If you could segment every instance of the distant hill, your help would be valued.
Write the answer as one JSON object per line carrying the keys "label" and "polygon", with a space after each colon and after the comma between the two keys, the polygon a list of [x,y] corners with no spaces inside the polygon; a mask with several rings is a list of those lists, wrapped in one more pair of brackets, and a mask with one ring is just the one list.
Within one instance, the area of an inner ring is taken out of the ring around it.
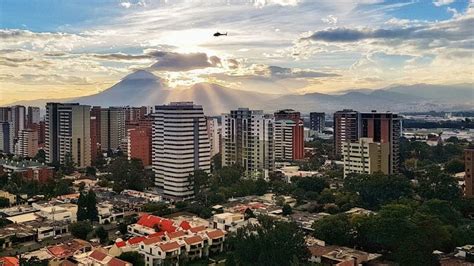
{"label": "distant hill", "polygon": [[123,106],[128,105],[133,106],[166,104],[173,101],[192,101],[203,106],[207,115],[217,115],[239,107],[245,107],[261,109],[269,112],[285,108],[291,108],[306,113],[313,111],[335,112],[344,108],[350,108],[361,111],[368,111],[372,110],[402,112],[469,110],[474,109],[474,90],[471,84],[463,84],[447,86],[425,84],[407,85],[408,86],[398,85],[376,90],[361,89],[347,90],[343,93],[335,94],[314,93],[278,95],[238,90],[211,83],[198,83],[187,88],[177,89],[169,88],[159,77],[145,70],[138,70],[128,75],[108,89],[96,94],[77,98],[59,99],[46,99],[19,102],[15,104],[31,105],[43,107],[47,101],[76,102],[84,104],[106,106]]}

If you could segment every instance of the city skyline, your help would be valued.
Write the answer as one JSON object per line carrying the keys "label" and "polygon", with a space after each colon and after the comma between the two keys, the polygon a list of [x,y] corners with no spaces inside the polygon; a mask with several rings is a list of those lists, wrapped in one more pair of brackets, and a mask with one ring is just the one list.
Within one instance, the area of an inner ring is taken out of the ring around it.
{"label": "city skyline", "polygon": [[[231,88],[278,94],[315,92],[332,93],[339,90],[369,88],[373,89],[398,84],[428,83],[445,85],[463,83],[472,84],[472,23],[474,16],[473,2],[445,0],[433,1],[313,1],[280,0],[274,1],[122,1],[57,2],[0,1],[0,34],[0,106],[17,101],[44,98],[67,98],[94,94],[110,87],[128,74],[138,69],[150,70],[171,88],[187,87],[200,82],[216,83]],[[228,36],[213,37],[214,32],[228,33]]]}

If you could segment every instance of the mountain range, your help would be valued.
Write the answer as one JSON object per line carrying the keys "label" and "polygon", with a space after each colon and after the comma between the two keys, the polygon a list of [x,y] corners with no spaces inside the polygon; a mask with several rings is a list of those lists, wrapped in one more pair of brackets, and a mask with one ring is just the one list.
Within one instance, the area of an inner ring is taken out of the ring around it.
{"label": "mountain range", "polygon": [[47,101],[76,102],[83,104],[106,106],[140,106],[145,105],[150,106],[177,101],[192,101],[203,106],[206,114],[211,115],[217,115],[239,107],[245,107],[261,109],[271,112],[279,109],[290,108],[306,113],[313,111],[332,112],[348,108],[361,111],[368,111],[372,110],[402,112],[410,112],[438,110],[450,111],[455,110],[469,110],[474,109],[474,89],[472,84],[440,85],[425,84],[405,85],[396,85],[376,90],[362,89],[348,90],[338,94],[309,93],[305,94],[270,94],[238,90],[211,83],[197,83],[187,88],[176,89],[167,87],[164,81],[152,73],[144,70],[138,70],[126,76],[119,82],[108,89],[93,95],[75,98],[61,99],[44,99],[18,102],[13,104],[44,106]]}

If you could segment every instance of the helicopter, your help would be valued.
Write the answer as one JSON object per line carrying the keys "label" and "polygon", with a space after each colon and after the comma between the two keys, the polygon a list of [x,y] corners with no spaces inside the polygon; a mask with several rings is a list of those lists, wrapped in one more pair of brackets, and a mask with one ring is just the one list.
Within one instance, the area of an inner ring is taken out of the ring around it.
{"label": "helicopter", "polygon": [[225,33],[221,33],[217,32],[213,34],[214,37],[225,36],[227,36],[227,32]]}

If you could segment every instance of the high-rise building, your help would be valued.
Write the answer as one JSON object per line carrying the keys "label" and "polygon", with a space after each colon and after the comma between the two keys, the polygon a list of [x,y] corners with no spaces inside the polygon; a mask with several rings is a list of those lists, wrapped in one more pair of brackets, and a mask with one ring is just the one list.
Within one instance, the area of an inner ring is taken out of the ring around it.
{"label": "high-rise building", "polygon": [[66,156],[70,154],[77,167],[83,168],[91,165],[90,110],[90,106],[84,105],[80,105],[76,103],[47,103],[46,108],[45,129],[45,145],[46,159],[48,163],[56,162],[63,163]]}
{"label": "high-rise building", "polygon": [[114,151],[120,149],[122,142],[126,139],[125,118],[125,111],[123,107],[111,107],[107,108],[102,108],[100,121],[101,125],[101,149],[107,151],[109,150]]}
{"label": "high-rise building", "polygon": [[125,117],[125,121],[127,125],[130,122],[141,120],[148,114],[148,109],[146,106],[138,107],[134,107],[126,106],[125,108],[124,106]]}
{"label": "high-rise building", "polygon": [[152,148],[153,160],[153,168],[155,175],[155,184],[162,192],[165,198],[176,200],[190,198],[194,196],[193,184],[190,182],[189,177],[194,171],[199,169],[208,172],[210,171],[210,145],[206,127],[206,120],[202,106],[195,105],[191,102],[175,102],[168,105],[155,106],[155,111],[152,115],[154,119],[153,128]]}
{"label": "high-rise building", "polygon": [[288,110],[280,110],[274,114],[275,123],[274,124],[274,140],[275,160],[280,161],[287,161],[300,160],[304,158],[304,124],[299,112],[287,109]]}
{"label": "high-rise building", "polygon": [[141,125],[127,130],[127,154],[129,160],[133,158],[140,159],[145,167],[152,165],[152,127],[148,125]]}
{"label": "high-rise building", "polygon": [[344,177],[351,173],[368,174],[372,174],[376,172],[381,172],[385,174],[391,174],[390,163],[390,144],[386,143],[374,142],[372,138],[361,138],[356,142],[345,142],[342,144],[344,168]]}
{"label": "high-rise building", "polygon": [[90,115],[90,123],[91,151],[91,161],[94,162],[97,158],[98,154],[101,150],[101,107],[99,106],[94,106],[91,108]]}
{"label": "high-rise building", "polygon": [[13,123],[14,136],[16,140],[18,137],[19,131],[23,130],[25,128],[26,116],[26,111],[25,107],[20,105],[16,105],[11,107],[11,120]]}
{"label": "high-rise building", "polygon": [[32,128],[34,124],[35,125],[39,124],[41,118],[40,117],[40,108],[38,107],[28,106],[27,111],[27,115],[26,128]]}
{"label": "high-rise building", "polygon": [[9,107],[0,107],[0,122],[4,122],[11,121],[11,108]]}
{"label": "high-rise building", "polygon": [[5,122],[0,122],[0,150],[1,152],[10,154],[14,152],[14,137],[13,124],[12,122],[4,121]]}
{"label": "high-rise building", "polygon": [[221,134],[222,128],[217,118],[209,117],[207,119],[207,130],[211,146],[211,157],[212,157],[216,155],[220,152],[221,138]]}
{"label": "high-rise building", "polygon": [[321,133],[324,131],[325,125],[325,113],[323,112],[311,112],[310,115],[310,129],[315,132],[320,133]]}
{"label": "high-rise building", "polygon": [[24,157],[28,157],[32,158],[33,157],[37,154],[38,150],[38,132],[34,129],[24,129],[19,132],[19,137],[17,145],[17,155]]}
{"label": "high-rise building", "polygon": [[359,112],[349,109],[344,109],[344,110],[336,112],[333,117],[334,121],[334,131],[333,135],[334,141],[334,149],[336,157],[340,158],[342,155],[342,149],[343,143],[348,142],[357,142],[359,138],[359,130],[360,116]]}
{"label": "high-rise building", "polygon": [[360,125],[359,136],[365,138],[372,138],[374,142],[378,142],[383,144],[388,143],[390,148],[389,151],[389,174],[398,173],[399,167],[399,161],[400,151],[399,149],[401,133],[401,120],[398,114],[387,112],[381,112],[371,111],[373,112],[360,113]]}
{"label": "high-rise building", "polygon": [[274,147],[274,118],[270,115],[266,115],[260,110],[250,110],[247,108],[240,108],[236,110],[231,110],[231,113],[222,115],[222,142],[221,149],[223,166],[240,165],[245,171],[246,178],[269,178],[269,173],[273,171],[275,166]]}
{"label": "high-rise building", "polygon": [[471,147],[464,150],[465,167],[464,188],[464,196],[469,197],[474,197],[474,148]]}
{"label": "high-rise building", "polygon": [[40,147],[43,147],[45,142],[45,121],[40,121],[36,129],[38,132],[38,143]]}

